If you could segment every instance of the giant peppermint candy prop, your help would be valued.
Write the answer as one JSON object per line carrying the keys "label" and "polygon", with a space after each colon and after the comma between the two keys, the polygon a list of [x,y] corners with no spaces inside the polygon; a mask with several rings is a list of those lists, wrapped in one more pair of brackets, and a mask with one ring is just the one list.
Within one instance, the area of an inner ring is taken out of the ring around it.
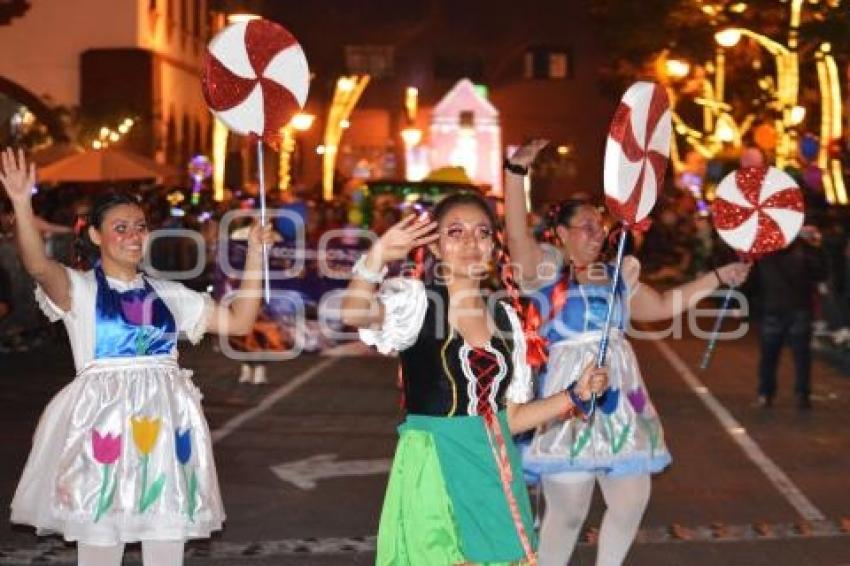
{"label": "giant peppermint candy prop", "polygon": [[655,203],[663,182],[670,150],[671,128],[671,117],[668,100],[665,90],[655,83],[637,82],[628,89],[615,112],[610,128],[606,146],[603,179],[607,205],[611,213],[628,225],[637,225],[647,218]]}
{"label": "giant peppermint candy prop", "polygon": [[202,79],[204,96],[213,113],[231,130],[237,133],[261,138],[275,147],[280,143],[280,130],[305,104],[309,83],[309,73],[306,58],[300,45],[291,33],[281,26],[268,20],[258,19],[253,21],[235,23],[225,28],[211,40],[205,56]]}
{"label": "giant peppermint candy prop", "polygon": [[790,176],[775,167],[746,167],[737,170],[726,176],[718,186],[712,208],[715,227],[725,242],[745,257],[755,258],[784,248],[794,240],[803,224],[804,218],[804,204],[802,192]]}

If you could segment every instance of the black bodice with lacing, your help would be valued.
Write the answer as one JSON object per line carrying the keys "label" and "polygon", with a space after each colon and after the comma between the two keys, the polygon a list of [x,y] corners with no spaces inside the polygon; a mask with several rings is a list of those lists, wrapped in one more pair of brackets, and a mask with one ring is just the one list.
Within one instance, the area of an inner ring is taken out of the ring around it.
{"label": "black bodice with lacing", "polygon": [[498,331],[484,348],[471,347],[448,323],[448,295],[444,286],[428,286],[428,306],[422,327],[414,344],[400,353],[405,407],[408,413],[435,416],[455,416],[484,415],[504,408],[506,391],[513,372],[512,354],[513,346],[511,322],[502,303],[495,303],[490,314]]}

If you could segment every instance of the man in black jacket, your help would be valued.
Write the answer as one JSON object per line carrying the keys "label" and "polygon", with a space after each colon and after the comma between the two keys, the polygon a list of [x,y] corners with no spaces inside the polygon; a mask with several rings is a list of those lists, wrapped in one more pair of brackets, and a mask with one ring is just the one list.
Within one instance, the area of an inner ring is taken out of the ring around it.
{"label": "man in black jacket", "polygon": [[777,368],[783,344],[787,341],[793,353],[796,374],[795,391],[797,398],[797,408],[805,410],[811,408],[810,390],[812,320],[814,298],[818,283],[826,280],[828,273],[827,260],[821,249],[821,236],[816,227],[807,225],[802,228],[799,237],[787,248],[767,256],[757,262],[755,268],[755,276],[761,301],[760,356],[759,369],[758,404],[763,407],[772,406],[777,386]]}

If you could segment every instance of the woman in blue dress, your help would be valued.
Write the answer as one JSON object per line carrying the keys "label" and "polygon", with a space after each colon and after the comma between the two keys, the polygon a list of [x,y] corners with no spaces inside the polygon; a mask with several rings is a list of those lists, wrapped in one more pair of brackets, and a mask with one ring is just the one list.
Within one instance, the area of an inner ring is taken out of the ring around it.
{"label": "woman in blue dress", "polygon": [[[676,317],[723,284],[738,285],[748,276],[749,264],[731,263],[684,285],[661,294],[638,281],[640,264],[633,256],[624,259],[621,279],[616,284],[613,324],[607,356],[610,388],[599,400],[595,418],[560,422],[539,428],[522,456],[527,471],[541,476],[547,510],[541,528],[539,552],[541,566],[563,566],[569,559],[589,509],[595,484],[599,484],[607,506],[600,530],[597,566],[621,565],[635,536],[649,499],[651,475],[662,471],[671,461],[657,412],[649,396],[634,353],[625,335],[631,321],[659,321]],[[613,266],[602,262],[600,255],[607,235],[598,209],[583,201],[566,201],[553,210],[548,225],[555,245],[541,244],[534,239],[526,223],[527,213],[524,202],[523,177],[545,141],[537,140],[519,149],[506,165],[506,224],[510,253],[520,272],[521,285],[540,303],[540,333],[548,343],[548,362],[536,388],[541,396],[573,387],[577,377],[576,368],[584,367],[596,357],[609,304]]]}
{"label": "woman in blue dress", "polygon": [[0,181],[14,206],[17,241],[25,268],[36,281],[36,300],[50,321],[63,320],[70,340],[77,376],[47,405],[36,430],[31,451],[12,503],[11,522],[35,526],[38,534],[61,534],[66,540],[78,542],[78,563],[85,566],[120,565],[125,542],[141,542],[145,565],[170,566],[182,564],[184,542],[188,539],[209,537],[211,532],[220,529],[225,518],[211,448],[210,433],[200,405],[201,394],[191,380],[191,372],[178,367],[176,343],[180,332],[195,344],[205,332],[242,335],[250,329],[258,311],[262,246],[271,236],[257,227],[251,236],[242,295],[225,308],[180,284],[145,276],[139,269],[149,233],[144,212],[134,197],[109,193],[93,205],[87,235],[100,252],[95,268],[84,272],[62,266],[46,256],[30,202],[36,169],[27,163],[23,153],[7,149],[0,154]]}

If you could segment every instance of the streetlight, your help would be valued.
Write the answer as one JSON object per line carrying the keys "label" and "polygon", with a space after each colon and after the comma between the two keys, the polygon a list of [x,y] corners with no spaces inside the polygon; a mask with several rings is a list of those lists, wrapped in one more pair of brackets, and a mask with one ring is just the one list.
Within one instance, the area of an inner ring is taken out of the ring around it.
{"label": "streetlight", "polygon": [[235,13],[231,14],[228,14],[227,19],[228,24],[242,23],[260,19],[260,15],[249,13]]}
{"label": "streetlight", "polygon": [[674,79],[680,79],[686,77],[690,71],[690,65],[688,62],[678,59],[667,59],[665,62],[665,70],[668,76]]}
{"label": "streetlight", "polygon": [[741,31],[736,28],[728,28],[723,30],[716,32],[714,36],[716,42],[721,46],[727,48],[733,47],[738,44],[741,38]]}
{"label": "streetlight", "polygon": [[804,121],[806,114],[806,108],[800,105],[796,105],[790,110],[790,114],[789,119],[791,125],[796,126],[800,125]]}
{"label": "streetlight", "polygon": [[[721,47],[731,47],[737,44],[743,35],[753,39],[774,57],[777,75],[774,107],[779,113],[779,117],[773,121],[777,135],[776,165],[781,168],[796,161],[796,136],[793,130],[794,122],[794,109],[798,107],[799,77],[799,66],[797,52],[768,37],[745,28],[732,27],[719,31],[715,35],[715,40]],[[797,8],[799,0],[794,0],[793,5]],[[799,109],[795,116],[801,115]]]}
{"label": "streetlight", "polygon": [[297,113],[291,120],[292,127],[298,131],[304,131],[309,130],[315,120],[315,116],[311,114],[305,113]]}

